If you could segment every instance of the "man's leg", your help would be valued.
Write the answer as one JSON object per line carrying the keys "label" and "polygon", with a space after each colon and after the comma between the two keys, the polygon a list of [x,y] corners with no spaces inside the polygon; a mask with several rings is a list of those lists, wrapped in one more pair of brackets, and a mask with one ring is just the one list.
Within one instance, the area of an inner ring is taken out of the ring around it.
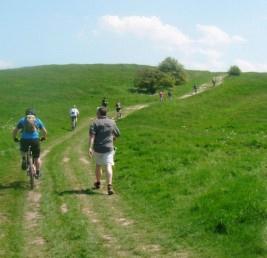
{"label": "man's leg", "polygon": [[26,170],[27,169],[26,156],[26,152],[21,151],[21,157],[22,161],[21,164],[21,168],[22,170]]}
{"label": "man's leg", "polygon": [[112,165],[110,164],[109,163],[106,167],[106,173],[107,181],[108,185],[112,185],[112,174],[113,176]]}
{"label": "man's leg", "polygon": [[97,189],[101,188],[100,187],[100,182],[102,173],[102,169],[101,166],[96,164],[95,174],[96,178],[96,180],[94,184],[94,188]]}
{"label": "man's leg", "polygon": [[100,165],[96,165],[95,176],[96,174],[96,182],[100,182],[102,173],[102,170]]}
{"label": "man's leg", "polygon": [[112,175],[113,177],[112,165],[110,164],[109,163],[106,167],[106,174],[108,186],[107,187],[108,194],[111,195],[114,193],[112,187]]}
{"label": "man's leg", "polygon": [[40,171],[41,166],[41,162],[40,158],[35,158],[34,161],[35,166],[36,170],[36,171]]}

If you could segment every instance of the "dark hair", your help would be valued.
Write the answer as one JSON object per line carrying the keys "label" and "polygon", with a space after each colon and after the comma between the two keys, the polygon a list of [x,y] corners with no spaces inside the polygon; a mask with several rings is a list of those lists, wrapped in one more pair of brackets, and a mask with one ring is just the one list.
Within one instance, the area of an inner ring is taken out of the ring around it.
{"label": "dark hair", "polygon": [[26,115],[35,115],[36,117],[36,112],[33,110],[35,109],[30,108],[26,109],[25,114]]}
{"label": "dark hair", "polygon": [[107,112],[107,108],[102,106],[103,107],[99,107],[97,111],[98,112],[100,116],[106,116]]}

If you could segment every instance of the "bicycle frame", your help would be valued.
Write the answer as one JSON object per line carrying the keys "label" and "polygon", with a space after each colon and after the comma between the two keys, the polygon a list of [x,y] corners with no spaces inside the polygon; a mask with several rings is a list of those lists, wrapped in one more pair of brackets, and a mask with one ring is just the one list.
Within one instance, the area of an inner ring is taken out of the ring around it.
{"label": "bicycle frame", "polygon": [[30,188],[33,189],[34,187],[34,180],[36,171],[35,170],[34,162],[32,154],[31,145],[30,147],[29,145],[28,150],[26,154],[27,170],[27,175],[29,176],[30,182]]}

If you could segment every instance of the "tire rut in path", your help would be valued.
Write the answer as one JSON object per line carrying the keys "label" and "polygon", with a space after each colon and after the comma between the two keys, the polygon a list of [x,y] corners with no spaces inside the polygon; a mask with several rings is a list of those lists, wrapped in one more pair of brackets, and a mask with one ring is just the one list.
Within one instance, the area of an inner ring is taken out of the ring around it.
{"label": "tire rut in path", "polygon": [[[103,247],[105,252],[109,253],[109,257],[133,257],[124,246],[121,246],[117,237],[110,233],[101,220],[101,216],[96,212],[95,206],[92,195],[88,194],[88,195],[84,194],[84,195],[79,194],[75,196],[78,200],[81,211],[90,224],[93,224],[95,229],[96,233],[95,237],[99,239],[99,241],[103,242]],[[79,192],[83,189],[88,188],[89,182],[84,182],[84,180],[79,180],[75,173],[75,168],[73,168],[71,163],[67,163],[69,164],[64,164],[64,169],[65,177],[67,181],[69,186],[71,187],[71,191],[75,191]],[[79,142],[73,141],[74,146],[81,144],[84,139],[82,137]],[[71,157],[73,148],[69,148],[69,152],[64,154]],[[82,161],[77,160],[78,163]],[[83,187],[86,185],[88,187]]]}

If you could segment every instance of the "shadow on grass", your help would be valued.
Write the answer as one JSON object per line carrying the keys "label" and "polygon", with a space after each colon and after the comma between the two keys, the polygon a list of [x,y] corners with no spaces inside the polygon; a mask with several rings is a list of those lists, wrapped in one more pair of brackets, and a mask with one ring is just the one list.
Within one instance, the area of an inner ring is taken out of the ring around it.
{"label": "shadow on grass", "polygon": [[74,131],[70,128],[62,127],[61,129],[65,131],[72,132],[70,131]]}
{"label": "shadow on grass", "polygon": [[89,188],[90,189],[86,189],[72,190],[68,190],[60,192],[58,192],[56,193],[60,196],[69,195],[103,195],[103,193],[93,191],[93,190]]}
{"label": "shadow on grass", "polygon": [[5,190],[11,189],[18,190],[27,190],[29,189],[29,185],[28,182],[22,181],[15,181],[13,182],[12,182],[4,184],[0,183],[0,191]]}

